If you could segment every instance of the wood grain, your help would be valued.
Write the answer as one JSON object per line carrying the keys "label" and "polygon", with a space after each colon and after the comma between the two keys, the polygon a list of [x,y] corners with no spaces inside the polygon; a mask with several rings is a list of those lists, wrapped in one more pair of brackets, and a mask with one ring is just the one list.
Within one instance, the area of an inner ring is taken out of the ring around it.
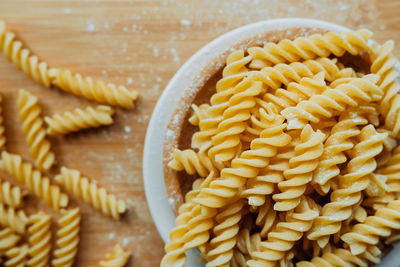
{"label": "wood grain", "polygon": [[[96,266],[117,241],[134,254],[128,266],[157,266],[163,254],[163,244],[153,223],[145,199],[142,177],[142,153],[146,127],[157,99],[168,81],[187,58],[205,44],[224,32],[249,23],[279,17],[306,17],[330,21],[354,28],[366,27],[374,31],[376,39],[380,42],[392,38],[400,45],[400,0],[373,1],[369,0],[343,1],[314,0],[310,1],[282,0],[258,1],[171,1],[41,0],[1,0],[0,5],[0,16],[24,43],[51,66],[66,68],[90,76],[119,84],[124,84],[139,91],[141,95],[136,110],[118,109],[112,126],[52,139],[52,143],[57,156],[58,166],[48,175],[53,176],[62,165],[76,168],[89,177],[95,179],[119,197],[127,200],[131,209],[119,223],[104,216],[74,198],[72,204],[82,206],[83,218],[81,240],[77,266]],[[44,114],[49,115],[78,107],[83,108],[92,103],[54,89],[46,89],[35,83],[18,70],[4,58],[0,56],[0,91],[4,96],[4,110],[8,151],[22,153],[27,160],[31,160],[17,115],[16,100],[18,88],[23,88],[40,97]],[[48,212],[53,213],[40,202],[31,197],[28,204],[31,212],[43,208]],[[395,55],[400,56],[400,50],[396,49]]]}

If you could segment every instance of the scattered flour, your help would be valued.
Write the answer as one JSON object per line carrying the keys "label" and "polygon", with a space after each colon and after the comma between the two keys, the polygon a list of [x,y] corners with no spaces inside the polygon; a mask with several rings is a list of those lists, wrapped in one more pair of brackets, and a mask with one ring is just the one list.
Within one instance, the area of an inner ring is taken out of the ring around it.
{"label": "scattered flour", "polygon": [[131,127],[127,126],[126,127],[125,125],[124,130],[126,133],[130,133],[131,131]]}
{"label": "scattered flour", "polygon": [[124,27],[123,30],[124,32],[128,32],[128,27]]}
{"label": "scattered flour", "polygon": [[133,78],[129,78],[131,77],[127,78],[127,84],[133,84]]}
{"label": "scattered flour", "polygon": [[153,50],[153,54],[156,58],[157,57],[159,56],[159,52],[158,48],[154,47]]}
{"label": "scattered flour", "polygon": [[64,8],[64,13],[68,15],[72,13],[72,10],[70,8],[66,8],[65,10]]}
{"label": "scattered flour", "polygon": [[96,27],[93,23],[89,22],[88,21],[87,27],[87,31],[90,32],[95,32],[96,31]]}
{"label": "scattered flour", "polygon": [[182,19],[181,21],[181,25],[184,26],[188,27],[193,23],[191,21],[186,19]]}
{"label": "scattered flour", "polygon": [[175,48],[171,48],[171,50],[170,50],[173,56],[173,61],[177,63],[180,61],[178,53],[176,49]]}
{"label": "scattered flour", "polygon": [[116,235],[113,231],[111,234],[110,232],[108,236],[109,240],[114,240]]}

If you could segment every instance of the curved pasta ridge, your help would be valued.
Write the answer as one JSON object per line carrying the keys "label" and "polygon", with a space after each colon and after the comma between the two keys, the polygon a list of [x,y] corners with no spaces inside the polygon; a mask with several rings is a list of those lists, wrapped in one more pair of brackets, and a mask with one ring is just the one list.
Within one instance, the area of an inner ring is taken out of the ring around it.
{"label": "curved pasta ridge", "polygon": [[28,245],[20,245],[22,246],[18,246],[8,249],[4,254],[5,258],[6,256],[6,261],[4,262],[4,266],[26,266],[27,262],[28,250]]}
{"label": "curved pasta ridge", "polygon": [[[1,230],[0,231],[0,248],[2,251],[5,250],[12,249],[21,239],[21,235],[17,234],[10,228],[7,227]],[[2,225],[3,227],[5,226],[3,225]]]}
{"label": "curved pasta ridge", "polygon": [[266,43],[264,47],[253,47],[248,49],[248,53],[252,58],[250,65],[251,68],[259,68],[287,62],[293,62],[312,59],[319,57],[327,57],[332,54],[340,58],[346,51],[353,55],[358,55],[364,50],[368,49],[368,42],[373,34],[369,30],[361,29],[362,30],[345,32],[341,33],[329,32],[323,35],[319,34],[314,34],[307,37],[299,37],[292,41],[287,39],[283,39],[277,43],[270,42]]}
{"label": "curved pasta ridge", "polygon": [[5,182],[0,180],[0,203],[3,203],[11,207],[16,208],[20,207],[22,205],[23,199],[23,198],[26,194],[26,192],[22,190],[19,186],[12,186],[10,182],[6,181]]}
{"label": "curved pasta ridge", "polygon": [[307,185],[312,179],[314,170],[317,168],[320,158],[323,152],[323,142],[325,138],[324,134],[318,130],[315,133],[309,123],[302,131],[300,135],[300,143],[295,146],[295,156],[289,160],[289,168],[283,172],[285,180],[278,183],[278,188],[280,189],[280,193],[274,194],[272,198],[275,202],[274,209],[278,211],[288,211],[293,209],[299,205],[301,197],[305,192]]}
{"label": "curved pasta ridge", "polygon": [[5,171],[12,176],[16,178],[19,182],[23,184],[37,196],[45,201],[45,203],[57,211],[62,207],[67,207],[69,199],[67,195],[63,193],[58,185],[53,184],[52,185],[48,177],[43,177],[40,171],[33,169],[33,165],[28,162],[23,162],[22,157],[16,154],[12,154],[5,151],[3,151],[1,155],[1,160],[0,165],[1,169]]}
{"label": "curved pasta ridge", "polygon": [[41,117],[41,109],[38,103],[38,98],[34,96],[28,92],[24,90],[20,90],[19,93],[18,98],[19,116],[23,125],[23,131],[26,136],[26,139],[29,146],[31,154],[35,160],[36,166],[40,169],[49,170],[55,161],[55,154],[51,150],[51,145],[49,141],[46,137],[46,131],[44,127],[44,123]]}
{"label": "curved pasta ridge", "polygon": [[398,147],[394,149],[391,157],[382,170],[382,174],[386,175],[387,178],[386,183],[390,192],[400,192],[400,147]]}
{"label": "curved pasta ridge", "polygon": [[78,108],[71,112],[66,112],[63,114],[56,114],[51,117],[45,117],[44,119],[48,126],[47,130],[47,134],[52,135],[65,134],[78,131],[84,129],[99,127],[103,125],[109,125],[113,123],[112,115],[114,114],[114,110],[108,106],[101,105],[94,108],[92,107],[88,107],[83,110]]}
{"label": "curved pasta ridge", "polygon": [[7,59],[11,62],[28,76],[37,82],[47,87],[51,86],[52,79],[49,74],[47,63],[39,60],[37,56],[33,55],[29,49],[23,47],[22,42],[17,40],[15,34],[7,31],[5,22],[0,19],[0,48]]}
{"label": "curved pasta ridge", "polygon": [[304,261],[298,262],[296,266],[301,267],[310,267],[331,266],[353,266],[353,265],[366,267],[368,266],[368,262],[354,255],[348,250],[342,248],[338,248],[331,252],[325,253],[321,256],[312,258],[310,262]]}
{"label": "curved pasta ridge", "polygon": [[260,231],[260,235],[262,238],[266,238],[271,229],[274,227],[277,221],[277,213],[273,208],[273,203],[270,196],[269,195],[266,199],[265,203],[261,206],[259,208],[257,216],[255,222],[256,225],[261,228]]}
{"label": "curved pasta ridge", "polygon": [[72,266],[74,263],[75,257],[78,251],[79,238],[80,224],[81,219],[79,207],[67,210],[61,210],[62,217],[59,219],[58,223],[60,228],[57,232],[57,239],[56,243],[58,248],[54,250],[53,255],[52,266]]}
{"label": "curved pasta ridge", "polygon": [[95,181],[90,181],[87,177],[82,177],[79,171],[71,169],[64,167],[61,168],[61,173],[55,177],[56,181],[64,186],[66,190],[67,190],[77,197],[81,199],[106,215],[111,217],[116,220],[120,220],[120,215],[126,211],[126,205],[125,201],[116,199],[115,195],[107,193],[106,189],[99,187],[98,186]]}
{"label": "curved pasta ridge", "polygon": [[131,253],[123,250],[123,248],[118,244],[116,244],[113,249],[113,252],[111,253],[106,254],[106,259],[102,261],[98,264],[102,267],[121,267],[125,266],[128,262],[131,256]]}
{"label": "curved pasta ridge", "polygon": [[13,208],[2,203],[0,203],[0,225],[4,227],[8,227],[12,230],[20,234],[21,234],[25,233],[25,229],[27,224],[28,224],[29,220],[24,211],[22,210],[17,210]]}
{"label": "curved pasta ridge", "polygon": [[49,262],[51,250],[51,216],[45,214],[42,212],[38,213],[30,216],[30,225],[28,229],[29,237],[28,241],[30,245],[28,253],[29,255],[28,266],[48,266]]}
{"label": "curved pasta ridge", "polygon": [[245,185],[248,179],[252,179],[256,177],[261,169],[266,167],[269,163],[270,159],[276,155],[279,147],[284,147],[291,141],[291,137],[283,132],[287,125],[283,123],[284,118],[276,113],[276,111],[271,104],[267,116],[269,120],[264,126],[265,130],[263,130],[259,138],[253,140],[250,145],[251,149],[243,152],[239,157],[232,160],[231,167],[225,168],[221,171],[220,178],[211,182],[209,187],[202,188],[199,195],[195,200],[198,203],[204,206],[212,208],[220,208],[224,206],[238,193],[239,189]]}
{"label": "curved pasta ridge", "polygon": [[322,118],[330,118],[334,116],[334,112],[343,112],[347,106],[353,107],[357,106],[362,102],[370,102],[374,100],[378,100],[382,96],[382,92],[376,84],[380,76],[373,74],[369,74],[361,78],[351,78],[348,83],[341,83],[335,87],[326,90],[321,94],[314,95],[308,100],[302,101],[294,107],[288,107],[281,112],[284,117],[288,119],[288,129],[301,129],[309,122],[317,123]]}
{"label": "curved pasta ridge", "polygon": [[382,151],[382,144],[387,134],[383,133],[378,133],[372,125],[368,125],[363,127],[359,136],[359,143],[355,145],[350,154],[350,160],[347,165],[347,172],[343,176],[339,176],[339,188],[331,193],[331,201],[323,206],[322,211],[322,215],[315,220],[313,227],[307,237],[311,240],[316,240],[321,248],[325,247],[329,240],[330,234],[335,234],[340,230],[342,222],[348,219],[352,214],[352,208],[361,201],[363,189],[366,189],[369,183],[369,177],[376,168],[376,162],[374,157]]}
{"label": "curved pasta ridge", "polygon": [[292,249],[296,241],[300,240],[304,233],[310,229],[314,220],[318,215],[318,208],[316,204],[312,199],[303,196],[303,198],[299,205],[292,211],[291,211],[286,214],[286,220],[278,223],[275,229],[268,234],[268,241],[261,241],[260,247],[261,251],[257,251],[253,253],[254,260],[249,260],[247,263],[249,267],[258,266],[266,266],[264,265],[272,266],[279,261],[283,259],[288,251]]}

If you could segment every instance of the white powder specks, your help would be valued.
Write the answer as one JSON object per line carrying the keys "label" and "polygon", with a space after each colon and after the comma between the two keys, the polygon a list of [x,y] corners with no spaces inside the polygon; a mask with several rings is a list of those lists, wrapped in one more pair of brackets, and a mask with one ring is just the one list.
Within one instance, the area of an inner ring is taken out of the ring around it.
{"label": "white powder specks", "polygon": [[109,29],[110,27],[111,26],[107,23],[105,23],[104,26],[105,29]]}
{"label": "white powder specks", "polygon": [[122,137],[126,140],[130,139],[129,138],[129,135],[127,134],[126,134]]}
{"label": "white powder specks", "polygon": [[188,27],[193,23],[191,21],[186,19],[182,19],[181,21],[181,25],[184,26]]}
{"label": "white powder specks", "polygon": [[175,199],[171,198],[168,198],[169,203],[171,206],[174,205]]}
{"label": "white powder specks", "polygon": [[72,13],[72,10],[68,8],[66,8],[65,10],[64,8],[64,13],[68,15]]}
{"label": "white powder specks", "polygon": [[154,93],[158,93],[160,88],[160,85],[156,84],[155,84],[153,88]]}
{"label": "white powder specks", "polygon": [[108,236],[109,240],[114,240],[116,235],[113,231],[111,234],[110,232]]}
{"label": "white powder specks", "polygon": [[161,82],[163,81],[162,77],[159,77],[159,75],[156,79],[156,81],[160,83]]}
{"label": "white powder specks", "polygon": [[128,32],[128,27],[124,27],[123,30],[124,32]]}
{"label": "white powder specks", "polygon": [[157,57],[159,56],[159,52],[158,48],[154,47],[153,50],[153,54],[156,58]]}
{"label": "white powder specks", "polygon": [[127,126],[126,127],[125,125],[124,130],[126,133],[130,133],[131,131],[131,127]]}
{"label": "white powder specks", "polygon": [[128,79],[127,77],[127,84],[132,84],[133,82],[133,78],[129,77]]}
{"label": "white powder specks", "polygon": [[175,134],[174,131],[173,131],[169,129],[168,128],[166,135],[167,138],[169,139],[174,138]]}
{"label": "white powder specks", "polygon": [[131,241],[131,238],[124,238],[122,244],[124,247],[128,245]]}
{"label": "white powder specks", "polygon": [[173,61],[177,63],[180,61],[178,53],[176,49],[175,48],[171,48],[171,50],[170,50],[173,56]]}
{"label": "white powder specks", "polygon": [[88,21],[87,30],[89,32],[95,32],[96,28],[96,27],[93,23],[89,22]]}
{"label": "white powder specks", "polygon": [[133,32],[136,32],[137,28],[137,25],[135,24],[133,24],[131,28],[132,33]]}

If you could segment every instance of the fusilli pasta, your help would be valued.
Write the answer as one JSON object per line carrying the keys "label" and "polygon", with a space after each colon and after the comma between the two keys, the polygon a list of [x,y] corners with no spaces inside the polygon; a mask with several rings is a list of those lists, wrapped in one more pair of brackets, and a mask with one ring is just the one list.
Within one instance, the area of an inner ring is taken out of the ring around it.
{"label": "fusilli pasta", "polygon": [[26,233],[25,232],[25,228],[29,221],[28,217],[26,216],[24,211],[22,210],[17,210],[11,207],[7,207],[7,206],[1,203],[0,204],[0,225],[5,226],[3,227],[8,227],[12,230],[20,234]]}
{"label": "fusilli pasta", "polygon": [[28,92],[24,90],[20,90],[18,98],[19,116],[22,122],[23,126],[23,131],[26,136],[26,139],[29,146],[31,154],[35,159],[36,166],[40,169],[47,170],[51,168],[55,161],[55,154],[51,150],[51,146],[50,142],[46,138],[46,131],[43,124],[44,124],[43,120],[41,117],[41,109],[38,103],[38,98],[34,96]]}
{"label": "fusilli pasta", "polygon": [[31,225],[28,229],[29,235],[29,249],[28,253],[29,255],[28,266],[48,266],[50,257],[51,247],[51,216],[48,215],[42,212],[36,213],[38,214],[31,215],[30,220]]}
{"label": "fusilli pasta", "polygon": [[[0,95],[0,150],[4,150],[7,148],[5,147],[6,143],[5,131],[4,122],[3,113],[3,109],[2,105],[3,99],[2,95]],[[1,24],[1,20],[0,23]],[[1,32],[1,29],[0,30]],[[0,27],[1,28],[1,26]]]}
{"label": "fusilli pasta", "polygon": [[109,125],[113,123],[112,115],[114,114],[114,110],[110,107],[101,105],[94,108],[88,107],[83,110],[78,108],[71,112],[66,112],[62,115],[56,114],[51,117],[45,117],[44,119],[48,126],[47,133],[50,135],[65,134],[91,128],[99,127],[103,125]]}
{"label": "fusilli pasta", "polygon": [[0,231],[0,250],[5,250],[13,248],[20,240],[21,238],[21,236],[17,234],[9,228],[5,228]]}
{"label": "fusilli pasta", "polygon": [[19,186],[15,186],[11,185],[11,183],[7,181],[2,181],[0,178],[0,203],[2,203],[14,208],[19,208],[22,204],[23,198],[26,194],[26,192],[22,190]]}
{"label": "fusilli pasta", "polygon": [[96,209],[100,211],[104,214],[112,217],[116,220],[120,220],[120,215],[126,211],[126,205],[125,201],[116,199],[115,195],[107,193],[106,189],[98,187],[95,181],[90,181],[87,177],[82,177],[79,171],[62,167],[61,169],[61,173],[55,177],[56,181],[61,184],[70,192],[87,203],[91,205]]}
{"label": "fusilli pasta", "polygon": [[7,260],[4,262],[4,266],[7,267],[19,267],[26,266],[27,262],[28,251],[28,245],[22,245],[20,246],[11,248],[6,251],[4,255],[5,256]]}
{"label": "fusilli pasta", "polygon": [[69,200],[67,195],[63,193],[58,185],[53,184],[52,185],[48,177],[43,177],[40,171],[33,169],[32,164],[23,161],[21,156],[3,151],[1,157],[0,168],[5,171],[9,174],[14,177],[23,184],[37,196],[45,201],[45,203],[57,211],[61,208],[67,206]]}
{"label": "fusilli pasta", "polygon": [[111,253],[106,254],[106,259],[102,261],[98,264],[102,267],[121,267],[125,266],[128,262],[130,257],[131,257],[131,253],[123,250],[121,246],[118,244],[116,244],[113,249],[113,252]]}

